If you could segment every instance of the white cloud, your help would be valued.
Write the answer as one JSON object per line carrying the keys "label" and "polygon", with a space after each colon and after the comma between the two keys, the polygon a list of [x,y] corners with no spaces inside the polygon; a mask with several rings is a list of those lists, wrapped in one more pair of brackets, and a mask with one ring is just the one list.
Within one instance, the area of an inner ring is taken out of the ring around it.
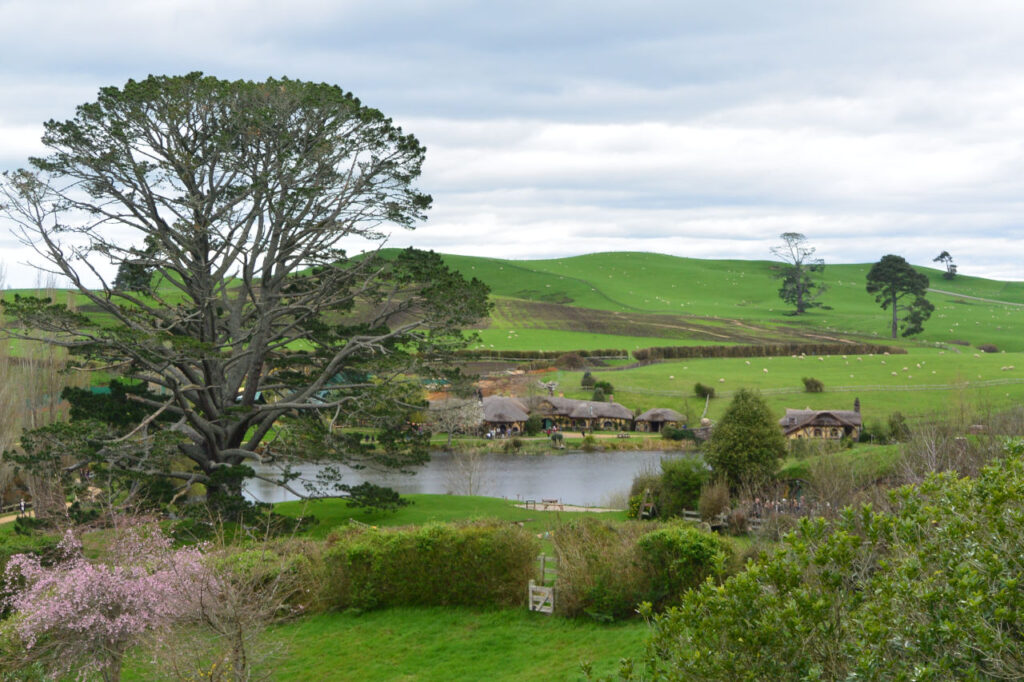
{"label": "white cloud", "polygon": [[[381,109],[429,147],[422,187],[436,199],[430,220],[414,232],[398,232],[392,240],[451,252],[511,257],[547,257],[619,249],[658,251],[690,256],[766,258],[780,231],[804,231],[829,261],[866,262],[891,251],[923,265],[944,248],[955,255],[961,272],[1024,280],[1024,75],[1024,8],[1017,3],[936,1],[833,3],[805,0],[785,4],[744,2],[615,3],[533,2],[498,4],[466,0],[385,2],[296,0],[286,4],[247,0],[212,3],[188,0],[35,3],[12,0],[0,5],[0,38],[10,59],[0,64],[0,166],[14,167],[39,150],[40,121],[71,116],[75,105],[92,99],[98,88],[155,73],[179,73],[199,69],[225,78],[283,76],[336,82]],[[0,241],[3,261],[12,262],[16,253]]]}

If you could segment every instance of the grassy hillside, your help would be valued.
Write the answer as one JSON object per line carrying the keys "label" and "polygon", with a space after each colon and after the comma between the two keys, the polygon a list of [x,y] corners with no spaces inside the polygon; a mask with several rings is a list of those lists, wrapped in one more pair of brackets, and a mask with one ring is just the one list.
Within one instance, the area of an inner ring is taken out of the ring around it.
{"label": "grassy hillside", "polygon": [[[827,265],[823,279],[829,288],[821,300],[831,309],[819,309],[794,317],[778,297],[771,261],[699,260],[647,253],[604,253],[549,260],[513,261],[462,256],[444,256],[447,263],[468,276],[478,277],[491,287],[496,311],[481,334],[484,346],[505,349],[635,348],[650,345],[724,344],[852,338],[877,341],[887,339],[889,317],[865,290],[865,278],[870,265]],[[1003,350],[1024,351],[1024,335],[1017,333],[1024,321],[1024,282],[1003,282],[963,276],[944,281],[939,270],[920,268],[930,277],[933,288],[949,293],[930,293],[936,310],[921,336],[899,344],[916,345],[963,340],[973,346],[992,343]]]}

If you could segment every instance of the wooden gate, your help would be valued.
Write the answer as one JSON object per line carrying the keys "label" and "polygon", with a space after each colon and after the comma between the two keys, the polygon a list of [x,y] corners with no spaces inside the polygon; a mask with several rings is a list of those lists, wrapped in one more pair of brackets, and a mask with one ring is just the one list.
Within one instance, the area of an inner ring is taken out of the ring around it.
{"label": "wooden gate", "polygon": [[553,613],[554,587],[537,586],[534,580],[530,580],[528,589],[529,591],[529,610],[536,611],[549,614]]}

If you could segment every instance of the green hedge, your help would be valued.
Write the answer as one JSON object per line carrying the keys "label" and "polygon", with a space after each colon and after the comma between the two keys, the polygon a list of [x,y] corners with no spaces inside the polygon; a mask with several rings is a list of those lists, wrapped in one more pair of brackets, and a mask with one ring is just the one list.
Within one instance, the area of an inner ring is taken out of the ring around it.
{"label": "green hedge", "polygon": [[461,349],[455,352],[457,356],[465,359],[522,361],[542,359],[555,360],[567,354],[576,354],[583,358],[620,359],[627,359],[631,353],[625,349],[570,350],[551,351],[529,350],[462,349]]}
{"label": "green hedge", "polygon": [[409,530],[358,529],[336,538],[325,554],[330,586],[330,606],[339,609],[357,608],[367,609],[397,606],[514,606],[526,604],[526,585],[536,571],[535,560],[539,550],[535,536],[517,526],[480,522],[465,524],[432,524]]}
{"label": "green hedge", "polygon": [[667,359],[722,358],[763,357],[778,357],[796,355],[843,355],[906,354],[906,350],[898,347],[870,344],[826,344],[791,343],[785,344],[718,346],[676,346],[654,347],[634,350],[631,355],[640,362]]}

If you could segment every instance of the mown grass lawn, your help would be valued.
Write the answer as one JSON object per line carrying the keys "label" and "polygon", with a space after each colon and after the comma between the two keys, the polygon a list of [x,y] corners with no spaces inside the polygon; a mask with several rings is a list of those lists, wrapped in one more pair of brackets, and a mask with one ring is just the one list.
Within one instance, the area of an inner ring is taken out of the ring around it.
{"label": "mown grass lawn", "polygon": [[641,657],[648,627],[641,621],[609,625],[579,620],[570,620],[518,610],[475,611],[466,609],[424,609],[397,609],[359,614],[324,614],[276,628],[269,635],[270,646],[280,645],[287,657],[277,666],[272,679],[283,680],[577,680],[584,678],[579,664],[590,661],[595,674],[608,675],[616,671],[621,657]]}
{"label": "mown grass lawn", "polygon": [[[493,680],[552,681],[585,679],[580,663],[589,662],[596,677],[608,676],[618,670],[621,657],[640,659],[648,632],[647,625],[640,621],[602,625],[589,620],[571,620],[528,612],[525,608],[484,611],[449,608],[397,608],[364,613],[334,613],[314,615],[271,628],[265,635],[258,651],[269,658],[257,670],[258,678],[284,682],[333,681],[470,681]],[[145,660],[134,660],[125,669],[123,680],[161,679]]]}
{"label": "mown grass lawn", "polygon": [[[536,533],[548,531],[570,519],[592,514],[588,512],[578,512],[529,510],[516,507],[514,501],[488,497],[416,494],[404,496],[411,504],[393,511],[366,511],[348,506],[341,499],[329,499],[306,503],[301,501],[278,503],[274,509],[286,516],[314,515],[319,522],[305,533],[312,537],[326,537],[334,527],[348,523],[350,519],[370,525],[383,527],[417,525],[434,522],[449,522],[474,519],[493,519],[519,523]],[[626,511],[602,513],[600,517],[610,520],[626,520]]]}

